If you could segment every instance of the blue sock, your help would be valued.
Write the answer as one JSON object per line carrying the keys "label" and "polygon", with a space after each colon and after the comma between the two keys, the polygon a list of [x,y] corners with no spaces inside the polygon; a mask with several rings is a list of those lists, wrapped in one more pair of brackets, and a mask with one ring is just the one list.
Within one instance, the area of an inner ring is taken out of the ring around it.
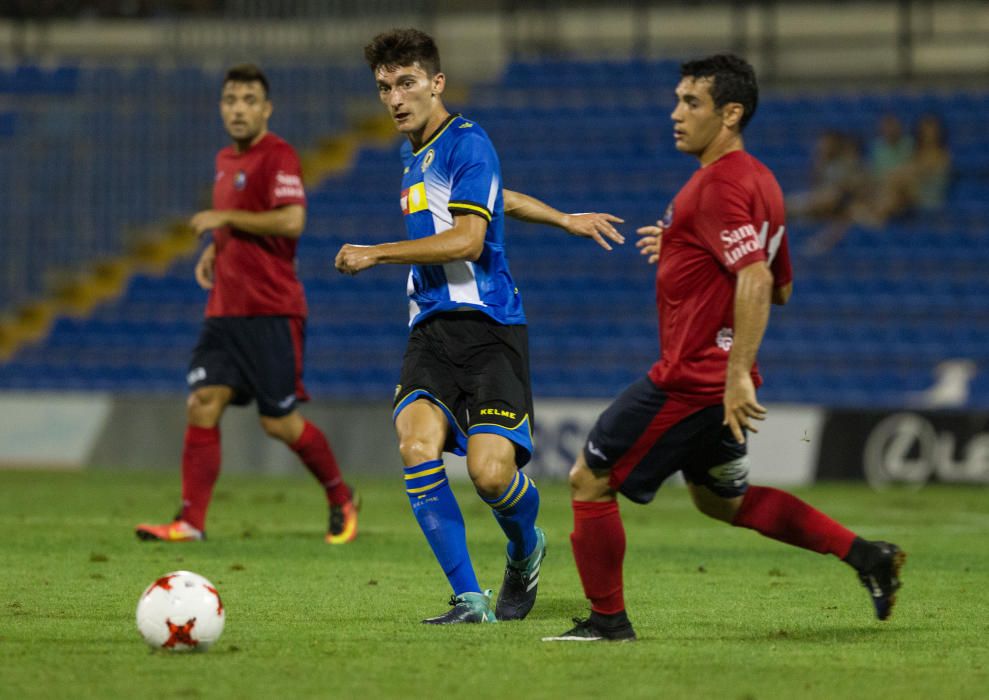
{"label": "blue sock", "polygon": [[457,502],[448,482],[442,460],[433,460],[405,469],[405,485],[414,515],[452,587],[456,596],[466,592],[481,592],[467,549],[465,523]]}
{"label": "blue sock", "polygon": [[537,544],[535,524],[540,502],[539,494],[534,482],[519,470],[512,483],[501,495],[493,499],[482,498],[491,508],[496,519],[508,538],[508,557],[516,562],[530,556]]}

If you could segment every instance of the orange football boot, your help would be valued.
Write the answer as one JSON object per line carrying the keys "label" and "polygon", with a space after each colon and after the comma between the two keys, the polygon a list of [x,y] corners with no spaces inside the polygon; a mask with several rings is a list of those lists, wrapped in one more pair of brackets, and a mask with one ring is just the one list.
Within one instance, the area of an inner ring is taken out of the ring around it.
{"label": "orange football boot", "polygon": [[170,523],[159,525],[141,524],[136,527],[135,533],[139,539],[146,541],[185,542],[205,540],[205,533],[182,519],[177,519]]}
{"label": "orange football boot", "polygon": [[358,536],[358,513],[361,503],[360,495],[351,489],[351,500],[341,505],[330,505],[329,525],[325,540],[328,544],[343,544],[351,542]]}

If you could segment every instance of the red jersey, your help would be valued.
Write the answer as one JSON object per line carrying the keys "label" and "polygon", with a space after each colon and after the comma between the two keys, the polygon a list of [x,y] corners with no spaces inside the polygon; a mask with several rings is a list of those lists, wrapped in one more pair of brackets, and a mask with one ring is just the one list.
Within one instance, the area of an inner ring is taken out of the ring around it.
{"label": "red jersey", "polygon": [[[226,227],[213,230],[216,253],[214,283],[206,308],[206,317],[233,316],[283,316],[305,317],[307,310],[303,289],[295,270],[297,239],[281,236],[257,236]],[[286,205],[306,205],[298,155],[286,141],[269,132],[257,143],[241,154],[231,145],[217,152],[212,208],[220,210],[236,209],[257,212],[267,211]]]}
{"label": "red jersey", "polygon": [[[648,372],[651,380],[666,391],[706,404],[718,404],[723,398],[728,356],[733,340],[733,314],[737,271],[757,261],[768,261],[777,288],[792,282],[792,272],[785,229],[783,195],[774,175],[766,166],[744,151],[732,151],[706,167],[699,168],[675,197],[665,215],[656,288],[660,335],[661,357]],[[751,374],[757,387],[763,383],[755,364]]]}

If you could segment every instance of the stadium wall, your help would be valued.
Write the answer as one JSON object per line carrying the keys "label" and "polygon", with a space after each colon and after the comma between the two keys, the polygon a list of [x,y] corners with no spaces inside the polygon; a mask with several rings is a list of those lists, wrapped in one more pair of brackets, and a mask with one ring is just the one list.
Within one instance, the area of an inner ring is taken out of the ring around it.
{"label": "stadium wall", "polygon": [[[817,406],[770,404],[770,417],[750,439],[752,480],[764,484],[805,485],[816,481],[865,480],[878,489],[898,482],[918,486],[928,482],[989,485],[989,412],[963,411],[880,411],[829,409]],[[0,394],[0,468],[47,468],[178,469],[186,420],[183,402],[173,397],[116,398],[105,394],[24,394]],[[390,406],[384,401],[316,401],[305,406],[305,415],[325,430],[346,472],[361,475],[397,475],[402,467],[393,434]],[[607,401],[537,400],[537,453],[527,472],[537,478],[564,479],[589,429]],[[294,454],[260,430],[254,409],[229,409],[222,422],[224,471],[291,475],[301,472]],[[451,473],[466,476],[463,460],[450,458],[447,463]]]}
{"label": "stadium wall", "polygon": [[264,10],[269,3],[258,1],[256,5],[219,16],[93,21],[50,19],[42,21],[0,20],[0,58],[19,60],[24,57],[101,59],[119,57],[196,60],[218,65],[249,56],[256,60],[293,59],[310,62],[360,63],[361,48],[374,33],[393,26],[419,26],[434,34],[443,48],[445,64],[475,81],[493,78],[510,58],[538,56],[643,57],[681,58],[725,48],[747,54],[766,81],[815,80],[867,81],[886,78],[897,80],[946,76],[981,77],[989,65],[989,44],[983,40],[989,28],[989,4],[959,0],[932,3],[924,0],[849,0],[838,5],[801,0],[766,3],[759,0],[694,3],[653,1],[621,4],[496,1],[479,3],[466,9],[459,3],[398,2],[387,8],[330,1],[307,8],[287,6],[273,15]]}

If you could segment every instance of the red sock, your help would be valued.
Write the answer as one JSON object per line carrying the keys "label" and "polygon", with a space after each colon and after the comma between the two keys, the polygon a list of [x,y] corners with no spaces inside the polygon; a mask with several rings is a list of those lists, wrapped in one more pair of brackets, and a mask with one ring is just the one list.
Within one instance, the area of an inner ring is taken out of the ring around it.
{"label": "red sock", "polygon": [[182,459],[182,498],[183,504],[181,518],[200,530],[204,530],[206,514],[212,494],[213,488],[220,472],[221,456],[220,432],[218,427],[204,428],[188,425],[185,435]]}
{"label": "red sock", "polygon": [[329,502],[334,505],[340,505],[350,500],[350,491],[344,482],[335,457],[323,433],[310,422],[306,420],[304,429],[298,440],[290,447],[300,458],[307,468],[325,488]]}
{"label": "red sock", "polygon": [[591,602],[592,610],[602,614],[614,614],[624,610],[622,568],[626,545],[626,539],[617,501],[599,502],[584,502],[574,500],[572,504],[574,512],[574,530],[570,537],[575,560],[586,596]]}
{"label": "red sock", "polygon": [[774,488],[750,486],[744,495],[742,503],[733,520],[732,525],[753,529],[768,537],[793,545],[824,554],[831,553],[844,560],[856,535],[845,527],[791,494]]}

